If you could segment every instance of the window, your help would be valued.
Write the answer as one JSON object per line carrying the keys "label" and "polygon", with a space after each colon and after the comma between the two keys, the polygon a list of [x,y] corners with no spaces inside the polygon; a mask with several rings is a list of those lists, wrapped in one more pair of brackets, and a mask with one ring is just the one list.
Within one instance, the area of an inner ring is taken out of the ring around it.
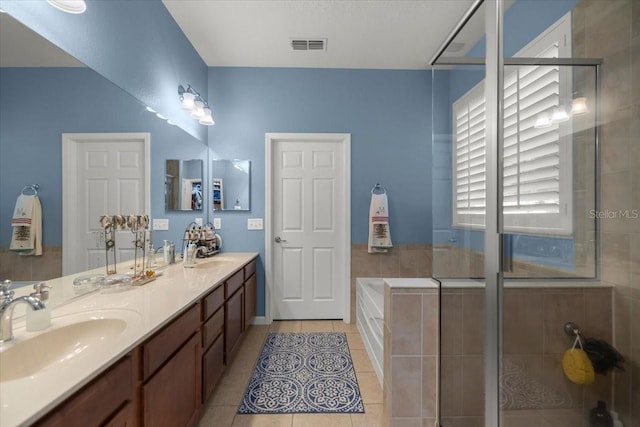
{"label": "window", "polygon": [[[569,100],[571,93],[571,75],[569,67],[549,66],[505,66],[504,97],[503,203],[505,229],[510,232],[565,235],[572,233],[572,157],[570,121],[554,123],[544,127],[536,127],[536,120],[543,114],[549,114]],[[484,82],[480,82],[453,104],[454,149],[453,158],[453,225],[474,228],[483,228],[486,205],[485,160],[485,113]],[[547,58],[568,57],[570,52],[571,22],[569,13],[519,52],[516,56]]]}

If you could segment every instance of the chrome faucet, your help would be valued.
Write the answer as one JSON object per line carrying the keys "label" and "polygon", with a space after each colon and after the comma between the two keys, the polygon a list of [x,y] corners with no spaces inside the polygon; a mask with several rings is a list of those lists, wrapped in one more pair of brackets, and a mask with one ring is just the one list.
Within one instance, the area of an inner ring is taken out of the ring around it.
{"label": "chrome faucet", "polygon": [[12,324],[13,312],[16,304],[21,303],[29,304],[34,310],[40,310],[45,308],[45,304],[39,299],[33,296],[24,296],[13,299],[14,291],[10,290],[9,289],[11,282],[10,280],[5,280],[0,286],[0,343],[12,340],[13,336]]}

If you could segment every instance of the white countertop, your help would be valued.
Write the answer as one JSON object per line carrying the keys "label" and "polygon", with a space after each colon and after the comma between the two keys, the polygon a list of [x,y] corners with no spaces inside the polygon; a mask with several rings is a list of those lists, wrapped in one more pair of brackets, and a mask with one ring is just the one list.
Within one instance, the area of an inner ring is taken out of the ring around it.
{"label": "white countertop", "polygon": [[[14,340],[0,345],[0,352],[4,352],[30,338],[78,321],[100,318],[115,318],[125,320],[127,325],[123,332],[97,353],[90,348],[59,364],[43,368],[35,375],[0,382],[0,426],[5,427],[30,424],[52,409],[166,324],[176,315],[219,285],[242,266],[256,257],[258,253],[223,253],[207,259],[199,259],[195,268],[184,268],[180,262],[162,269],[162,275],[146,285],[133,287],[123,292],[106,294],[95,292],[74,298],[73,279],[88,272],[47,281],[51,286],[52,326],[42,331],[26,332],[23,318],[14,318]],[[24,288],[26,293],[32,291],[29,286]],[[16,305],[16,317],[20,314]]]}

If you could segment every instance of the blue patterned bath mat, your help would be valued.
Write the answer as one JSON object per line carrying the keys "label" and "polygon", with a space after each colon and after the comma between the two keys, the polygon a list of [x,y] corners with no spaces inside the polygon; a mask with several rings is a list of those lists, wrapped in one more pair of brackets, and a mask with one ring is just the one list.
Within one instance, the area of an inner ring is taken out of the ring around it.
{"label": "blue patterned bath mat", "polygon": [[364,413],[364,408],[345,334],[340,332],[326,333],[269,333],[237,413],[244,414],[324,413]]}

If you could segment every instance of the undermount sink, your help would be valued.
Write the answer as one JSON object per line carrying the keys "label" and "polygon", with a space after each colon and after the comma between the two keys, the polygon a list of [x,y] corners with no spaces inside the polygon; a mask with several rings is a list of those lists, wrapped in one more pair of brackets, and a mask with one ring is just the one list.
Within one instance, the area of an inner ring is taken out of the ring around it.
{"label": "undermount sink", "polygon": [[0,382],[10,381],[34,375],[58,365],[101,350],[125,331],[127,324],[125,320],[114,318],[96,318],[69,324],[46,331],[24,341],[18,342],[0,353]]}

